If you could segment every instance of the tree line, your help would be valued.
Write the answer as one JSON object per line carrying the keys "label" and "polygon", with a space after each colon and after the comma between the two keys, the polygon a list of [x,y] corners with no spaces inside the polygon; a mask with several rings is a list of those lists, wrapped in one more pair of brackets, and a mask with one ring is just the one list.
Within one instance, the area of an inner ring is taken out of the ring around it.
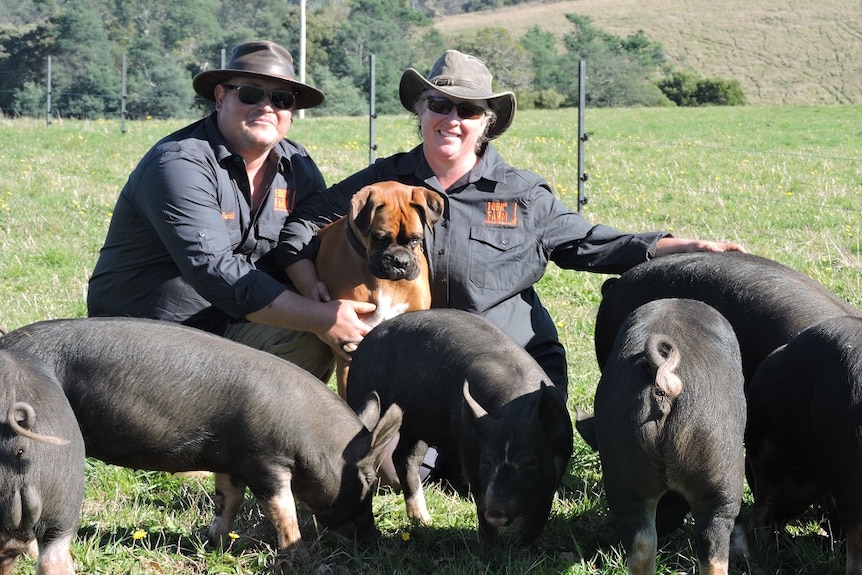
{"label": "tree line", "polygon": [[[402,111],[397,92],[401,73],[409,66],[425,73],[444,49],[453,48],[474,54],[486,62],[495,75],[496,89],[514,90],[521,108],[553,108],[578,105],[578,64],[587,61],[586,99],[589,106],[738,105],[746,102],[738,80],[700,77],[695,70],[674,69],[667,61],[662,47],[640,31],[624,38],[597,29],[588,17],[565,14],[572,29],[560,38],[536,26],[519,38],[502,28],[484,28],[446,40],[434,26],[426,8],[401,0],[310,0],[306,20],[306,81],[326,93],[326,103],[310,113],[324,115],[357,115],[367,113],[371,74],[368,57],[375,55],[376,113],[389,114]],[[300,6],[283,0],[186,0],[182,2],[153,2],[149,0],[22,0],[0,23],[0,115],[41,117],[45,113],[47,57],[51,55],[51,106],[62,117],[91,118],[118,116],[121,105],[122,60],[126,58],[126,115],[131,119],[199,116],[206,104],[196,99],[189,80],[198,72],[221,65],[221,54],[240,42],[257,39],[273,40],[287,47],[298,61],[300,32]]]}

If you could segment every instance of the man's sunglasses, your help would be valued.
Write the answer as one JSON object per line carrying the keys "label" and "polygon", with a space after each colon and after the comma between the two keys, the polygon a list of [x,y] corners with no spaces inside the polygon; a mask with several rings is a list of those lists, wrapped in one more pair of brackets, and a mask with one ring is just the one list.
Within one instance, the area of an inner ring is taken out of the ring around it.
{"label": "man's sunglasses", "polygon": [[428,109],[435,113],[443,115],[448,115],[454,107],[459,118],[464,119],[477,119],[483,116],[488,111],[484,107],[468,102],[461,102],[456,104],[447,98],[439,96],[426,96],[425,101]]}
{"label": "man's sunglasses", "polygon": [[268,96],[271,103],[274,108],[285,110],[290,109],[295,105],[295,95],[291,92],[284,90],[276,89],[268,91],[260,87],[249,85],[244,85],[222,84],[226,89],[236,89],[239,101],[244,104],[251,105],[260,103],[264,98]]}

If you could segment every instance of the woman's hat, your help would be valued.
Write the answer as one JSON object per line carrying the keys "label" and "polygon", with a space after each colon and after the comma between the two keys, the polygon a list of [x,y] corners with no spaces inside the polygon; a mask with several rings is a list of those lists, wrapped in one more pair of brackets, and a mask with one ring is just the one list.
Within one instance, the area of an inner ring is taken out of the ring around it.
{"label": "woman's hat", "polygon": [[314,107],[324,102],[325,96],[321,91],[295,80],[292,55],[280,45],[267,41],[258,41],[240,44],[235,47],[226,68],[204,71],[193,78],[193,87],[198,94],[209,101],[215,101],[214,90],[215,86],[235,76],[241,76],[282,81],[290,86],[296,97],[295,109],[305,109]]}
{"label": "woman's hat", "polygon": [[516,99],[513,92],[507,91],[496,93],[492,91],[492,75],[483,62],[473,56],[449,49],[436,62],[426,78],[413,68],[408,68],[403,74],[400,81],[399,94],[402,105],[409,111],[414,112],[416,100],[426,89],[435,89],[446,95],[463,100],[486,101],[497,117],[495,123],[489,128],[487,138],[491,139],[500,135],[511,125],[516,108]]}

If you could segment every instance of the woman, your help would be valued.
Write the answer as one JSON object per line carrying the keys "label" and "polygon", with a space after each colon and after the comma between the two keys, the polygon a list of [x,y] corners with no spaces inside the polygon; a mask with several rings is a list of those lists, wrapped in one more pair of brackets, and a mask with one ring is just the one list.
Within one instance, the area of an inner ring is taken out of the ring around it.
{"label": "woman", "polygon": [[736,244],[674,238],[663,232],[631,234],[600,225],[592,225],[557,199],[542,176],[506,164],[489,141],[506,132],[515,117],[516,99],[512,91],[492,92],[492,75],[484,64],[474,57],[449,49],[437,61],[426,78],[410,67],[401,78],[399,93],[403,106],[417,115],[422,143],[411,151],[384,158],[305,202],[287,223],[281,235],[280,256],[292,280],[304,295],[325,301],[329,297],[325,286],[318,282],[313,267],[314,229],[347,213],[350,197],[364,185],[386,180],[429,187],[442,195],[447,207],[433,234],[426,234],[428,260],[431,273],[432,307],[451,307],[477,313],[503,328],[538,361],[552,380],[565,394],[568,384],[565,352],[553,321],[532,286],[541,278],[549,260],[566,269],[618,274],[650,258],[683,251],[744,251]]}

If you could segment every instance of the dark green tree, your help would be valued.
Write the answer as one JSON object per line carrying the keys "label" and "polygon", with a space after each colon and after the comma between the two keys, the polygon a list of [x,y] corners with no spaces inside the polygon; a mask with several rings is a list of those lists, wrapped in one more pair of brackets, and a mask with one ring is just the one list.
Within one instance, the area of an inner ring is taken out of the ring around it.
{"label": "dark green tree", "polygon": [[533,27],[520,38],[519,42],[529,54],[529,59],[533,74],[533,82],[530,89],[518,94],[518,106],[524,108],[531,108],[554,109],[564,104],[567,98],[562,92],[560,86],[569,83],[563,80],[573,74],[577,75],[577,70],[567,70],[562,68],[564,60],[558,52],[557,39],[553,33],[543,30],[538,27]]}
{"label": "dark green tree", "polygon": [[369,114],[369,104],[368,97],[352,79],[347,77],[338,78],[331,73],[328,68],[319,68],[315,76],[315,87],[326,93],[326,99],[323,105],[310,111],[309,114],[320,115],[352,116]]}
{"label": "dark green tree", "polygon": [[698,82],[700,79],[698,75],[692,71],[688,70],[676,70],[666,77],[660,80],[657,84],[659,88],[665,95],[670,100],[679,106],[690,106],[697,105],[696,93]]}
{"label": "dark green tree", "polygon": [[166,58],[163,51],[156,38],[152,36],[141,36],[136,39],[127,51],[127,115],[131,118],[159,118],[186,117],[190,115],[195,94],[191,85],[191,75],[183,66],[178,58]]}
{"label": "dark green tree", "polygon": [[695,94],[697,102],[701,105],[717,105],[736,106],[745,104],[745,97],[739,81],[734,79],[712,78],[702,80],[698,82]]}
{"label": "dark green tree", "polygon": [[96,118],[115,113],[120,105],[120,86],[121,78],[115,46],[109,40],[105,25],[110,13],[108,6],[98,0],[68,0],[57,20],[56,64],[53,71],[54,109],[62,115],[83,118]]}
{"label": "dark green tree", "polygon": [[[565,35],[563,39],[567,54],[563,58],[563,68],[577,70],[581,60],[585,60],[587,69],[586,98],[588,104],[599,107],[616,106],[652,106],[666,104],[667,100],[653,81],[659,73],[663,55],[641,32],[625,40],[596,28],[590,18],[567,13],[566,18],[576,27],[574,31]],[[567,79],[563,78],[559,88],[567,97],[567,105],[577,106],[578,75],[574,73]]]}
{"label": "dark green tree", "polygon": [[0,110],[21,115],[38,116],[45,113],[45,98],[47,57],[54,49],[56,34],[53,23],[49,20],[41,23],[22,26],[0,26]]}
{"label": "dark green tree", "polygon": [[528,92],[532,89],[534,74],[531,64],[529,53],[507,29],[495,27],[486,27],[457,38],[454,47],[466,53],[474,55],[485,63],[494,76],[494,90],[512,90],[518,95]]}
{"label": "dark green tree", "polygon": [[422,47],[422,54],[438,52],[433,45],[439,40],[439,35],[432,31],[431,21],[422,14],[408,7],[398,0],[352,0],[349,16],[340,25],[335,35],[334,50],[330,52],[329,68],[336,77],[350,77],[362,88],[364,94],[368,95],[370,84],[370,55],[375,55],[376,96],[378,113],[385,114],[397,113],[403,109],[398,98],[398,86],[403,69],[412,66],[421,68],[422,63],[417,61],[418,46]]}

